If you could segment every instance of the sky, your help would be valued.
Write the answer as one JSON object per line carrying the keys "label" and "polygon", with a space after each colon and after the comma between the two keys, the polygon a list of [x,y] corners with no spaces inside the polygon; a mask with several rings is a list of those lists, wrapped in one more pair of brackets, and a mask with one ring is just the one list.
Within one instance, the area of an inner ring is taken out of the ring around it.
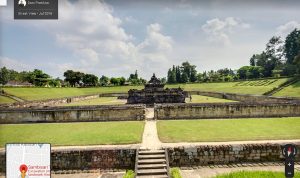
{"label": "sky", "polygon": [[283,38],[295,28],[300,28],[300,1],[296,0],[258,0],[247,1],[243,0],[201,0],[154,0],[150,1],[142,0],[59,0],[59,9],[58,20],[13,20],[13,0],[8,0],[8,6],[0,6],[0,65],[17,71],[41,69],[53,77],[63,78],[63,72],[69,69],[94,74],[98,76],[105,75],[110,77],[127,76],[137,70],[140,76],[147,79],[154,73],[159,77],[166,77],[168,69],[174,65],[179,65],[183,62],[187,61],[197,66],[198,72],[223,68],[237,69],[242,66],[249,65],[249,60],[252,55],[263,51],[268,40],[275,35]]}

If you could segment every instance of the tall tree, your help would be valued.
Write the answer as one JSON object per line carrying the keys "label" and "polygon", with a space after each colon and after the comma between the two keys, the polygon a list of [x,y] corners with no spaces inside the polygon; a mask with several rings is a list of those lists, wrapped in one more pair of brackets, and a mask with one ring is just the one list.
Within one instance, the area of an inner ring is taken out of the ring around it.
{"label": "tall tree", "polygon": [[285,40],[284,50],[285,56],[287,60],[286,63],[289,64],[293,64],[294,59],[298,54],[298,53],[300,50],[300,30],[296,29],[295,29],[289,34],[288,34]]}
{"label": "tall tree", "polygon": [[6,67],[2,67],[0,70],[0,84],[5,85],[9,80],[9,72],[7,68]]}
{"label": "tall tree", "polygon": [[82,83],[83,82],[85,86],[97,86],[98,82],[98,77],[92,74],[84,74],[82,79]]}
{"label": "tall tree", "polygon": [[182,81],[181,76],[182,78],[180,68],[179,66],[176,66],[176,69],[173,65],[173,70],[171,71],[175,73],[176,83],[181,83]]}
{"label": "tall tree", "polygon": [[172,83],[176,83],[176,78],[175,71],[172,71],[170,68],[168,71],[167,79],[167,83],[174,84]]}
{"label": "tall tree", "polygon": [[102,75],[99,81],[100,85],[103,86],[107,86],[109,83],[109,78],[103,75]]}
{"label": "tall tree", "polygon": [[283,55],[283,42],[279,36],[273,36],[266,45],[266,53],[268,60],[272,60],[272,63],[274,63],[276,67],[277,66],[281,64],[281,62]]}
{"label": "tall tree", "polygon": [[250,59],[250,65],[252,66],[256,66],[256,59],[257,59],[256,55],[253,55]]}
{"label": "tall tree", "polygon": [[83,73],[74,71],[72,70],[66,70],[68,71],[64,72],[65,81],[69,82],[72,87],[73,87],[77,84],[81,84],[79,83],[81,82],[84,75]]}

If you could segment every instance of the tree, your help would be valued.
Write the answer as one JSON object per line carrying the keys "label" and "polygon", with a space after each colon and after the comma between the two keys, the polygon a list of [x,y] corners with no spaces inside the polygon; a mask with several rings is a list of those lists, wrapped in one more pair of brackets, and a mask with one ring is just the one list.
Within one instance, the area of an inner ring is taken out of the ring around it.
{"label": "tree", "polygon": [[250,65],[252,66],[256,66],[256,57],[257,59],[256,55],[253,55],[250,59]]}
{"label": "tree", "polygon": [[285,56],[287,60],[286,63],[289,64],[293,64],[294,59],[298,54],[298,53],[300,50],[300,30],[296,29],[295,29],[289,34],[288,34],[285,40],[284,50]]}
{"label": "tree", "polygon": [[174,70],[173,72],[170,68],[168,71],[167,78],[167,83],[174,84],[172,83],[176,83],[176,75]]}
{"label": "tree", "polygon": [[181,83],[182,81],[181,76],[182,78],[180,68],[178,65],[176,68],[173,66],[173,71],[172,72],[176,71],[175,72],[175,76],[176,80],[175,78],[176,83]]}
{"label": "tree", "polygon": [[127,80],[123,77],[120,77],[119,79],[119,83],[120,85],[124,85],[126,81]]}
{"label": "tree", "polygon": [[61,87],[61,80],[58,78],[54,79],[53,79],[49,81],[49,85],[52,87]]}
{"label": "tree", "polygon": [[240,79],[247,79],[247,74],[249,66],[245,66],[241,67],[240,70],[239,68],[237,72],[238,74]]}
{"label": "tree", "polygon": [[0,70],[0,84],[5,85],[9,80],[9,72],[7,68],[6,67],[2,67]]}
{"label": "tree", "polygon": [[102,86],[107,86],[109,83],[109,78],[103,75],[102,75],[99,81],[101,87]]}
{"label": "tree", "polygon": [[183,73],[181,77],[181,83],[187,83],[189,80],[187,73]]}
{"label": "tree", "polygon": [[190,81],[192,82],[196,82],[197,80],[197,75],[196,66],[192,65],[194,66],[191,66],[191,70]]}
{"label": "tree", "polygon": [[282,72],[284,76],[292,76],[296,74],[297,72],[297,66],[292,64],[287,64],[283,67]]}
{"label": "tree", "polygon": [[130,74],[128,81],[129,80],[138,80],[138,76],[137,69],[134,74]]}
{"label": "tree", "polygon": [[110,80],[110,83],[116,86],[120,84],[120,80],[121,79],[112,77]]}
{"label": "tree", "polygon": [[82,77],[82,82],[83,82],[85,86],[97,86],[98,82],[98,77],[92,74],[84,74],[83,79]]}
{"label": "tree", "polygon": [[64,72],[65,81],[69,82],[72,87],[75,87],[76,83],[77,84],[79,85],[82,80],[82,79],[84,75],[84,74],[80,72],[76,72],[72,70],[66,70],[68,71]]}
{"label": "tree", "polygon": [[[185,74],[187,76],[187,80],[191,82],[195,82],[197,79],[196,75],[197,76],[196,66],[195,65],[191,65],[188,61],[184,62],[183,62],[180,68],[181,68],[181,75]],[[183,80],[180,82],[185,83],[185,79],[181,79]]]}
{"label": "tree", "polygon": [[275,66],[277,66],[281,64],[281,60],[283,56],[283,42],[279,36],[273,36],[266,45],[266,53],[268,60],[272,60],[273,64],[274,62]]}
{"label": "tree", "polygon": [[295,58],[294,61],[295,65],[296,63],[297,73],[300,74],[300,50],[298,54]]}
{"label": "tree", "polygon": [[161,83],[165,84],[166,82],[167,84],[167,81],[165,77],[164,77],[160,79]]}

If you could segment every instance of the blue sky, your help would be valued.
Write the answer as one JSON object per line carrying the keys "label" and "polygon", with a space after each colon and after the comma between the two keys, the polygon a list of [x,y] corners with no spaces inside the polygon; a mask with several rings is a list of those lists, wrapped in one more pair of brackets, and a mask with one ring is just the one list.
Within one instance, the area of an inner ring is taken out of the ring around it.
{"label": "blue sky", "polygon": [[199,72],[212,69],[227,68],[236,69],[249,63],[249,58],[255,53],[259,53],[264,50],[266,42],[274,35],[279,35],[285,38],[286,34],[296,28],[300,28],[300,2],[296,0],[278,1],[257,0],[251,1],[224,0],[214,1],[170,0],[152,1],[120,0],[100,1],[96,0],[79,0],[73,1],[59,0],[59,20],[13,20],[13,6],[12,1],[8,1],[8,6],[0,8],[0,65],[20,71],[38,68],[55,77],[62,77],[64,71],[68,69],[78,70],[87,73],[92,73],[98,76],[104,75],[111,76],[127,76],[137,70],[142,77],[149,78],[153,72],[160,77],[165,77],[168,69],[174,64],[178,65],[187,60],[196,65]]}

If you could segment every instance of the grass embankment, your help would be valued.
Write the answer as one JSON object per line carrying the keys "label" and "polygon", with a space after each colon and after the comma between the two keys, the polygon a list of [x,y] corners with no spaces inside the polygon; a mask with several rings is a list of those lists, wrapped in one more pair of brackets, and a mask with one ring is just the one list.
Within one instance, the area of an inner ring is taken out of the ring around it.
{"label": "grass embankment", "polygon": [[99,97],[101,98],[89,99],[91,100],[86,100],[75,102],[64,104],[61,106],[76,106],[93,105],[117,105],[126,104],[127,101],[125,100],[121,100],[116,98],[118,97]]}
{"label": "grass embankment", "polygon": [[167,85],[167,87],[180,87],[185,89],[183,90],[191,91],[195,91],[200,90],[204,91],[223,92],[233,93],[248,94],[262,94],[274,88],[288,80],[288,78],[283,78],[279,79],[273,79],[259,80],[251,81],[231,82],[211,83],[190,84],[185,84]]}
{"label": "grass embankment", "polygon": [[[264,171],[239,171],[237,172],[233,172],[228,174],[224,174],[216,176],[215,178],[285,178],[285,176],[284,172],[280,172]],[[299,172],[295,172],[294,178],[300,178],[300,174]]]}
{"label": "grass embankment", "polygon": [[[21,98],[27,100],[37,100],[57,98],[76,96],[84,95],[88,95],[102,93],[112,93],[119,92],[126,93],[130,89],[142,89],[144,86],[118,86],[114,87],[80,88],[18,88],[3,88],[4,91],[10,94]],[[166,85],[166,87],[171,88],[175,88],[180,87],[187,91],[195,91],[200,90],[204,91],[225,92],[233,93],[252,94],[262,94],[274,88],[288,80],[286,77],[281,79],[271,79],[252,81],[233,82],[211,83],[182,84]]]}
{"label": "grass embankment", "polygon": [[262,140],[296,139],[300,139],[300,117],[294,118],[274,118],[230,119],[210,119],[192,120],[162,121],[158,121],[157,125],[159,138],[163,142],[202,142],[225,141],[239,141]]}
{"label": "grass embankment", "polygon": [[4,96],[1,96],[0,94],[0,104],[8,104],[16,102],[16,101],[8,97]]}
{"label": "grass embankment", "polygon": [[138,121],[125,121],[123,122],[93,122],[71,123],[52,123],[30,124],[4,124],[0,125],[0,147],[4,147],[6,143],[50,143],[54,146],[61,145],[91,145],[114,144],[120,144],[139,143],[141,142],[144,126],[144,122]]}
{"label": "grass embankment", "polygon": [[273,95],[275,96],[283,96],[296,97],[300,97],[300,81],[298,82],[293,84],[289,86],[284,88],[278,92]]}
{"label": "grass embankment", "polygon": [[30,87],[24,88],[19,87],[11,88],[3,88],[4,91],[12,95],[14,95],[23,99],[28,100],[35,100],[50,99],[68,97],[85,95],[89,95],[103,93],[111,93],[126,92],[130,89],[141,89],[144,87],[142,86],[120,86],[116,87],[104,87],[84,88],[33,88],[35,87],[29,88]]}
{"label": "grass embankment", "polygon": [[238,102],[236,101],[230,100],[217,98],[205,96],[197,95],[192,95],[192,99],[190,102],[190,98],[186,98],[186,103],[211,103],[226,102]]}

